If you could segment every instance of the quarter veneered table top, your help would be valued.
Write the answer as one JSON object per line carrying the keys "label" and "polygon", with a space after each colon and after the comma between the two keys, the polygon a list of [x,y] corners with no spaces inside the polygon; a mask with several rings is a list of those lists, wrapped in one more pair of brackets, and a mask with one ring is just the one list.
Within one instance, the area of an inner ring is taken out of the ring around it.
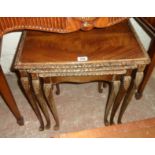
{"label": "quarter veneered table top", "polygon": [[87,62],[106,61],[112,60],[121,61],[119,60],[126,61],[135,60],[135,64],[137,60],[148,61],[148,57],[144,53],[137,40],[136,39],[134,34],[130,28],[128,22],[126,21],[121,23],[120,23],[110,27],[102,29],[94,29],[90,31],[85,32],[83,31],[79,31],[65,34],[51,33],[44,32],[28,31],[25,38],[23,46],[22,51],[23,52],[18,55],[18,59],[16,65],[29,64],[33,69],[33,64],[35,68],[36,63],[44,64],[45,63],[84,63],[82,62],[77,62],[77,57],[86,57],[88,58]]}

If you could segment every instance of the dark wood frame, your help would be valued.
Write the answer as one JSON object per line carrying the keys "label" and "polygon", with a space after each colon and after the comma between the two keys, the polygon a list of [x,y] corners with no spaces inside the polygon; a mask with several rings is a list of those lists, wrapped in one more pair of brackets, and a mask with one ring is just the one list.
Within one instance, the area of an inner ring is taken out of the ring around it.
{"label": "dark wood frame", "polygon": [[155,65],[155,17],[150,17],[144,18],[140,17],[142,18],[135,18],[136,20],[147,34],[151,37],[151,41],[148,51],[148,53],[151,59],[151,63],[148,65],[146,67],[144,71],[144,76],[143,80],[138,89],[136,95],[135,94],[136,99],[140,99],[143,95],[144,90],[147,84],[147,83],[151,76]]}
{"label": "dark wood frame", "polygon": [[[20,125],[24,125],[24,120],[20,113],[14,98],[12,94],[6,79],[2,69],[0,64],[0,82],[1,80],[0,89],[0,93],[8,106],[11,112],[12,112],[16,119],[18,124]],[[2,40],[2,38],[0,38],[0,53],[1,55]]]}

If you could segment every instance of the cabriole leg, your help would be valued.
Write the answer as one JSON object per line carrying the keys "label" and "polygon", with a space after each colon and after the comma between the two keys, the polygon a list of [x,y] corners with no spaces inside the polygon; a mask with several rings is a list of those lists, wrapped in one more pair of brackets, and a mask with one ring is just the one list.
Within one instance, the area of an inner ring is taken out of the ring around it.
{"label": "cabriole leg", "polygon": [[29,102],[31,105],[40,123],[40,125],[39,130],[42,131],[44,130],[44,123],[40,112],[38,106],[34,97],[32,94],[32,89],[30,80],[27,73],[25,72],[20,72],[20,81],[26,96],[29,101]]}
{"label": "cabriole leg", "polygon": [[124,94],[125,95],[130,83],[131,79],[131,77],[129,76],[125,76],[123,80],[121,82],[120,88],[116,97],[112,110],[110,118],[110,123],[111,125],[114,124],[114,118],[117,111],[120,105],[123,98],[124,98]]}
{"label": "cabriole leg", "polygon": [[111,85],[110,83],[109,91],[109,95],[106,106],[105,110],[104,121],[104,122],[106,126],[109,125],[108,116],[111,108],[114,102],[120,86],[120,81],[112,81]]}
{"label": "cabriole leg", "polygon": [[56,84],[56,95],[60,95],[60,88],[59,84]]}
{"label": "cabriole leg", "polygon": [[52,81],[48,82],[44,79],[43,89],[44,91],[47,102],[52,114],[53,114],[54,119],[56,123],[55,127],[54,125],[54,130],[58,130],[59,128],[59,123],[60,125],[58,115],[54,99],[53,95],[52,86],[52,82],[50,82]]}
{"label": "cabriole leg", "polygon": [[98,92],[101,93],[103,92],[102,83],[103,82],[98,82]]}
{"label": "cabriole leg", "polygon": [[[101,93],[103,92],[103,89],[104,87],[105,89],[107,85],[106,82],[102,81],[99,81],[98,84],[98,92]],[[101,87],[103,86],[103,88]]]}
{"label": "cabriole leg", "polygon": [[33,89],[36,99],[37,100],[40,107],[44,115],[47,122],[46,127],[46,129],[49,129],[50,127],[50,118],[47,107],[46,102],[45,100],[41,89],[42,89],[41,84],[41,83],[38,76],[37,75],[33,75],[31,74],[32,79],[32,83]]}
{"label": "cabriole leg", "polygon": [[103,88],[106,88],[107,87],[107,83],[105,82],[103,82]]}
{"label": "cabriole leg", "polygon": [[136,72],[135,78],[133,78],[130,86],[125,97],[121,107],[118,119],[118,123],[120,124],[122,119],[122,117],[124,113],[132,98],[139,86],[142,80],[144,75],[142,71],[137,71],[139,72]]}

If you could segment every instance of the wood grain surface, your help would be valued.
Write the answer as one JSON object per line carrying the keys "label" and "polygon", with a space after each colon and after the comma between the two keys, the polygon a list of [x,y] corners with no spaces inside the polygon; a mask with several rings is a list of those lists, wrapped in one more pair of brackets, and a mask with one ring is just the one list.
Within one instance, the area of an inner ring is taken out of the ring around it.
{"label": "wood grain surface", "polygon": [[76,63],[78,57],[86,56],[89,62],[94,61],[127,60],[133,60],[140,59],[145,57],[145,55],[137,41],[127,21],[126,21],[104,29],[94,29],[87,32],[81,31],[65,34],[50,33],[31,31],[27,31],[26,38],[24,41],[24,44],[22,48],[22,53],[19,58],[20,65],[30,63],[28,64],[32,64],[31,68],[35,67],[35,63],[58,63],[62,62],[69,63],[73,62]]}

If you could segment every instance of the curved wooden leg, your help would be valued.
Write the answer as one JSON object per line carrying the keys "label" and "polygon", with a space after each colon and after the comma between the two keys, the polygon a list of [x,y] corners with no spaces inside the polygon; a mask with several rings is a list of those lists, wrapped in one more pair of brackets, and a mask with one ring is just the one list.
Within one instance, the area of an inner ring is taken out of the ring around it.
{"label": "curved wooden leg", "polygon": [[0,88],[0,92],[3,98],[11,111],[15,117],[17,121],[18,124],[22,126],[23,124],[24,126],[24,120],[20,113],[14,98],[12,94],[6,79],[1,67],[0,65],[0,83],[1,81]]}
{"label": "curved wooden leg", "polygon": [[44,127],[47,129],[49,129],[51,124],[50,122],[50,118],[47,107],[46,102],[43,95],[41,88],[41,84],[39,78],[40,77],[36,77],[34,80],[32,76],[32,83],[33,89],[36,99],[37,100],[40,107],[44,115],[47,122],[46,126]]}
{"label": "curved wooden leg", "polygon": [[143,91],[139,91],[139,89],[135,94],[135,98],[138,100],[142,98],[143,94]]}
{"label": "curved wooden leg", "polygon": [[114,124],[114,117],[121,103],[122,99],[123,99],[126,92],[130,83],[131,77],[129,76],[125,76],[123,80],[124,81],[121,81],[120,89],[119,90],[114,103],[111,114],[110,119],[110,123],[111,125]]}
{"label": "curved wooden leg", "polygon": [[54,125],[54,130],[58,130],[59,128],[59,123],[60,125],[58,115],[54,99],[53,94],[52,87],[52,83],[46,83],[44,80],[43,88],[45,95],[47,101],[50,109],[53,115],[54,119],[56,123],[55,127]]}
{"label": "curved wooden leg", "polygon": [[60,88],[59,84],[55,84],[56,86],[56,95],[60,95]]}
{"label": "curved wooden leg", "polygon": [[21,75],[20,81],[25,93],[25,94],[29,101],[38,119],[40,123],[40,125],[39,130],[42,131],[44,130],[44,123],[40,112],[38,106],[34,97],[32,94],[32,90],[30,82],[28,77],[22,77]]}
{"label": "curved wooden leg", "polygon": [[[104,88],[108,87],[107,86],[106,82],[102,81],[99,81],[98,84],[98,92],[101,93],[103,92],[103,89]],[[101,87],[103,86],[103,88]]]}
{"label": "curved wooden leg", "polygon": [[98,82],[98,92],[101,93],[103,92],[102,83],[103,82]]}
{"label": "curved wooden leg", "polygon": [[108,120],[108,116],[111,108],[114,102],[120,86],[120,81],[113,81],[110,85],[109,91],[109,95],[105,110],[104,118],[104,122],[106,126],[110,124]]}
{"label": "curved wooden leg", "polygon": [[103,82],[103,88],[106,88],[107,87],[107,83],[105,82]]}
{"label": "curved wooden leg", "polygon": [[128,105],[131,100],[133,95],[134,95],[135,91],[135,87],[134,82],[132,82],[126,95],[122,104],[119,115],[118,120],[118,124],[120,124],[122,119],[122,117]]}
{"label": "curved wooden leg", "polygon": [[131,84],[125,97],[121,107],[118,119],[118,123],[120,124],[122,119],[122,117],[124,113],[132,98],[136,91],[136,90],[139,86],[143,78],[143,74],[144,76],[143,72],[137,72],[136,75],[137,76],[133,79],[132,80]]}

